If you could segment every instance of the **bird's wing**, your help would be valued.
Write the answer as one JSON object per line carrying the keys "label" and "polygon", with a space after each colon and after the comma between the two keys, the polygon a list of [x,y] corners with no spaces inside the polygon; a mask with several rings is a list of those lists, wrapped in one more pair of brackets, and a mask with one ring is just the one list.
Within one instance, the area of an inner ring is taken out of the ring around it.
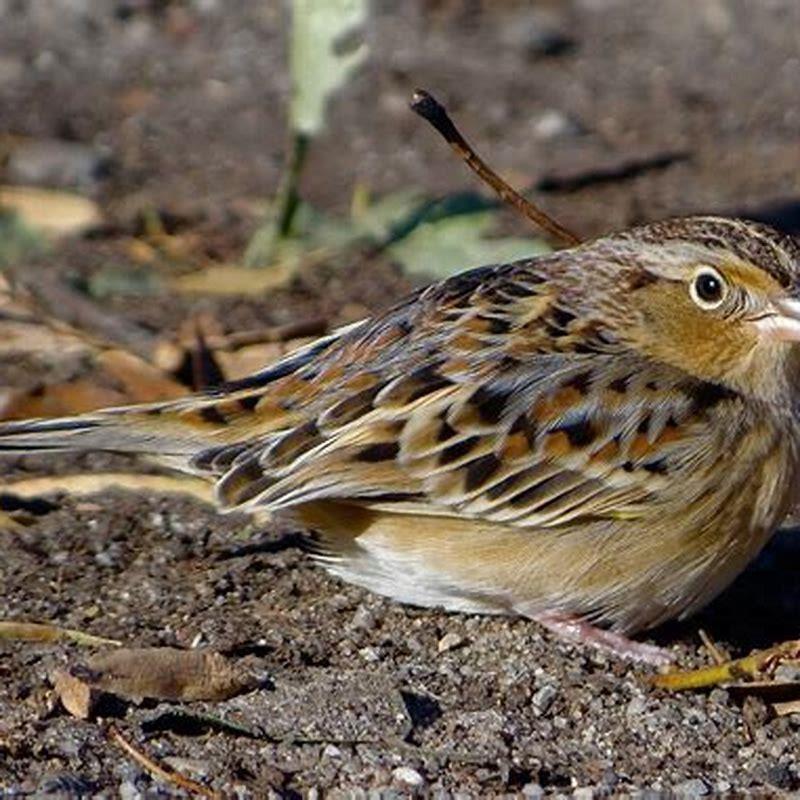
{"label": "bird's wing", "polygon": [[624,374],[611,363],[558,356],[540,359],[535,373],[493,374],[481,383],[448,383],[431,371],[399,377],[380,390],[352,421],[336,425],[336,406],[263,446],[245,450],[219,482],[219,494],[230,505],[253,503],[276,509],[322,499],[350,500],[413,513],[459,515],[527,527],[552,526],[587,518],[623,518],[634,515],[681,479],[704,465],[715,448],[709,420],[715,404],[729,401],[726,391],[690,382],[658,384],[659,370],[641,369]]}
{"label": "bird's wing", "polygon": [[[326,498],[389,508],[398,512],[465,516],[527,527],[554,526],[586,518],[623,518],[636,514],[666,487],[675,484],[675,474],[706,462],[712,443],[710,417],[718,403],[737,402],[730,392],[643,358],[626,349],[592,317],[581,314],[528,264],[466,274],[424,292],[414,303],[353,332],[323,357],[310,362],[292,377],[301,390],[305,369],[314,371],[307,380],[309,396],[298,407],[299,422],[264,436],[200,453],[196,460],[219,473],[218,496],[226,507],[258,505],[277,510]],[[283,393],[283,413],[289,413],[292,397]],[[275,403],[276,393],[266,392],[267,402]]]}

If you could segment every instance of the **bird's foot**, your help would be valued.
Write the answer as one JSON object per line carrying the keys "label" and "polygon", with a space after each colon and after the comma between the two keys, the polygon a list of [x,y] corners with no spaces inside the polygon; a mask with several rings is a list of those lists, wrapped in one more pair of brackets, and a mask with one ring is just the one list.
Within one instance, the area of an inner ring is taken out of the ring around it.
{"label": "bird's foot", "polygon": [[596,627],[578,617],[556,612],[545,612],[531,616],[533,619],[563,639],[582,644],[586,644],[611,653],[623,659],[636,661],[656,666],[664,666],[674,661],[674,655],[668,650],[649,644],[632,640],[622,634]]}

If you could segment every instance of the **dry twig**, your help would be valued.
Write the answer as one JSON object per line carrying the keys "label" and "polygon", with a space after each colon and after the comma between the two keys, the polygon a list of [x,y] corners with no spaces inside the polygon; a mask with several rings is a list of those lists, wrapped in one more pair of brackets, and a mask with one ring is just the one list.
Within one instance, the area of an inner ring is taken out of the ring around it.
{"label": "dry twig", "polygon": [[427,91],[419,89],[412,96],[411,109],[431,124],[465,163],[506,202],[539,227],[568,246],[580,244],[580,238],[521,195],[505,181],[483,160],[466,140],[449,117],[445,108]]}
{"label": "dry twig", "polygon": [[213,800],[222,800],[223,795],[190,778],[176,771],[167,768],[161,765],[125,739],[117,729],[112,727],[108,732],[109,739],[116,744],[128,755],[150,774],[158,780],[178,787],[193,794]]}

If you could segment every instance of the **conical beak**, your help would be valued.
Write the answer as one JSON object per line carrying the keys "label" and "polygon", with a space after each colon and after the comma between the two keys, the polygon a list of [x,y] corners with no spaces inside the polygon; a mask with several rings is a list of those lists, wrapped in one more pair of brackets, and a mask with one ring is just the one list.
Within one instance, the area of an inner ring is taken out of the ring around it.
{"label": "conical beak", "polygon": [[766,338],[777,341],[800,341],[800,300],[787,298],[783,298],[773,302],[773,311],[757,320],[754,323],[760,334]]}

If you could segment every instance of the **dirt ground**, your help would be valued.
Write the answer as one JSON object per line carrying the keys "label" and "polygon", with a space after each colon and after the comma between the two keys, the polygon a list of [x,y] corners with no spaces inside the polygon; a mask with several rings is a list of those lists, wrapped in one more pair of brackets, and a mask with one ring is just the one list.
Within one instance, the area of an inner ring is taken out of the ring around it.
{"label": "dirt ground", "polygon": [[[342,583],[310,564],[293,529],[215,513],[197,500],[116,492],[85,498],[57,497],[20,530],[0,530],[0,618],[52,622],[136,645],[210,646],[263,675],[263,688],[221,703],[130,705],[113,723],[154,757],[232,797],[347,793],[389,797],[438,792],[466,795],[699,796],[730,792],[788,793],[800,789],[800,713],[773,719],[764,703],[723,690],[674,696],[648,688],[641,669],[558,641],[526,620],[475,617],[404,608]],[[302,191],[315,204],[333,212],[346,211],[357,180],[379,193],[414,187],[436,194],[475,186],[437,138],[407,110],[407,98],[417,85],[435,90],[490,161],[566,224],[586,235],[669,215],[698,211],[747,213],[800,232],[800,107],[800,5],[790,0],[562,1],[419,0],[398,4],[375,0],[367,37],[373,51],[368,63],[332,106],[329,131],[314,146]],[[256,220],[243,210],[252,199],[272,194],[280,175],[288,75],[284,66],[286,13],[282,3],[246,0],[0,1],[0,132],[38,142],[55,139],[80,145],[81,157],[56,170],[35,148],[11,150],[4,180],[78,187],[98,199],[115,231],[131,231],[154,208],[178,228],[199,231],[216,254],[238,253]],[[174,796],[108,741],[104,724],[75,720],[53,704],[46,687],[50,669],[82,658],[77,648],[60,645],[0,643],[0,794],[9,795]],[[379,261],[369,272],[354,264],[303,271],[286,289],[244,299],[107,296],[103,309],[154,335],[175,330],[200,309],[211,312],[231,331],[321,317],[332,326],[380,309],[412,287],[396,265]],[[653,638],[687,667],[709,661],[696,633],[701,627],[733,655],[797,636],[800,548],[792,531],[784,531],[727,593],[695,620],[656,631]],[[78,282],[127,257],[111,235],[69,242],[13,271],[42,286],[64,276]],[[118,459],[23,457],[2,465],[10,477],[134,466]],[[42,377],[10,359],[0,365],[1,386],[32,386]],[[503,227],[519,232],[523,224],[508,213]]]}

